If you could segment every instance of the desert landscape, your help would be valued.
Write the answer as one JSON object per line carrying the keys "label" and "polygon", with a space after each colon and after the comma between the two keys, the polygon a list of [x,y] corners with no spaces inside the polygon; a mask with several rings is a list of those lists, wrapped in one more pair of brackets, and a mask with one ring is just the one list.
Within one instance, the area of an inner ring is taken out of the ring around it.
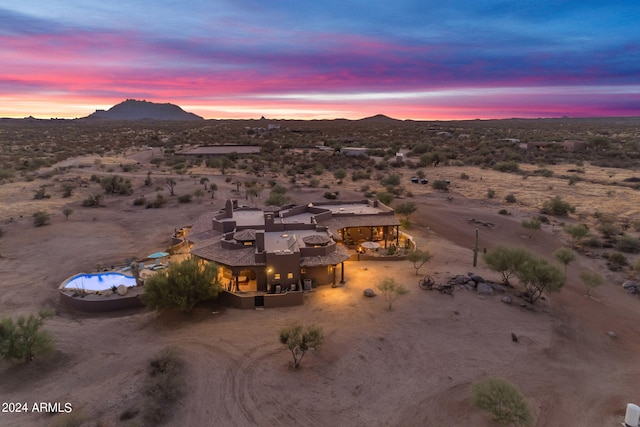
{"label": "desert landscape", "polygon": [[[493,426],[490,415],[471,404],[471,384],[492,375],[515,383],[531,404],[535,426],[613,426],[622,423],[626,403],[640,403],[637,385],[640,368],[638,296],[630,294],[620,285],[634,276],[638,254],[624,254],[626,265],[612,271],[604,255],[616,251],[616,246],[582,246],[568,267],[565,286],[531,305],[518,298],[519,284],[506,291],[515,303],[505,304],[500,293],[488,296],[457,286],[453,296],[420,290],[418,280],[428,273],[440,283],[471,272],[497,282],[501,278],[479,258],[477,267],[472,266],[475,229],[481,253],[498,245],[521,246],[553,263],[553,252],[560,247],[574,247],[564,225],[585,223],[595,237],[605,220],[630,236],[638,238],[640,193],[635,185],[638,133],[636,122],[623,120],[621,125],[569,120],[561,126],[554,122],[475,122],[418,124],[377,119],[372,121],[323,123],[283,122],[270,133],[261,121],[197,123],[192,125],[112,124],[114,140],[108,140],[109,125],[101,123],[86,127],[65,124],[76,131],[61,155],[61,123],[4,124],[0,181],[0,304],[3,316],[18,317],[49,307],[56,312],[43,326],[55,339],[55,350],[28,363],[0,362],[2,402],[59,402],[73,405],[70,414],[0,413],[2,426],[145,426],[143,386],[150,358],[172,347],[184,363],[184,395],[168,411],[165,425],[278,426],[284,425],[407,426]],[[228,197],[264,207],[274,184],[285,186],[290,202],[307,203],[337,191],[340,201],[393,194],[390,206],[413,201],[417,209],[403,230],[434,256],[417,274],[410,261],[346,261],[344,286],[321,286],[306,294],[303,306],[260,310],[237,310],[214,304],[197,307],[192,316],[139,310],[94,314],[70,311],[58,302],[58,285],[72,275],[141,258],[168,247],[173,230],[193,223],[201,214],[221,208]],[[321,325],[326,338],[318,350],[307,353],[299,370],[292,367],[289,353],[278,341],[278,330],[295,322]],[[269,148],[264,155],[248,159],[229,158],[229,163],[180,157],[179,150],[210,141],[231,143],[255,143]],[[556,149],[522,154],[508,137],[523,141],[582,138],[591,144],[588,153],[570,153]],[[365,298],[362,292],[390,275],[409,289],[388,312],[383,297]],[[521,221],[539,217],[545,203],[556,195],[576,209],[566,217],[547,215],[539,230],[524,229]],[[115,175],[131,181],[130,194],[105,194],[95,207],[82,206],[87,199],[103,193],[99,179]],[[316,145],[334,148],[344,145],[369,146],[373,155],[364,160],[313,150]],[[593,270],[605,279],[589,299],[579,273]],[[409,181],[420,170],[431,180],[449,180],[447,191]],[[33,214],[47,211],[47,225],[35,227]],[[159,208],[144,206],[160,193],[166,202]],[[391,151],[405,153],[405,162],[394,166]],[[399,186],[385,181],[391,174],[400,177]],[[174,180],[176,196],[169,195],[168,180]],[[335,172],[342,168],[348,173],[343,180]],[[50,197],[34,198],[40,190]],[[501,164],[518,170],[502,171]],[[65,183],[73,188],[66,197]]]}

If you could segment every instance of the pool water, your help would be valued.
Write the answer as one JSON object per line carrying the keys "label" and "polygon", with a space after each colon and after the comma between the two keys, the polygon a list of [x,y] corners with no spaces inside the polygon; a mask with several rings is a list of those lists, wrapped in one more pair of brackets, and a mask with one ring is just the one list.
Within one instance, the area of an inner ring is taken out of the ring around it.
{"label": "pool water", "polygon": [[115,272],[103,272],[105,273],[85,274],[79,274],[67,280],[63,287],[66,289],[76,289],[88,291],[103,291],[112,289],[113,286],[117,287],[121,285],[128,287],[136,286],[136,281],[134,277]]}

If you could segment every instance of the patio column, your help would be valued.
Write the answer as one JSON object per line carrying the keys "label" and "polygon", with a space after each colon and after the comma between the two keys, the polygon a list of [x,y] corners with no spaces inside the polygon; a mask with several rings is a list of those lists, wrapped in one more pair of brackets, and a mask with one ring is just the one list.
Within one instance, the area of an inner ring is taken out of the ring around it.
{"label": "patio column", "polygon": [[333,273],[332,283],[332,287],[336,287],[336,269],[337,265],[333,265],[332,267]]}
{"label": "patio column", "polygon": [[388,245],[387,241],[389,229],[388,225],[383,227],[384,241],[384,248],[387,249],[387,245]]}
{"label": "patio column", "polygon": [[399,245],[399,226],[395,226],[396,232],[396,247],[400,246]]}
{"label": "patio column", "polygon": [[345,283],[344,276],[344,262],[342,262],[341,265],[341,279],[340,283],[343,284]]}

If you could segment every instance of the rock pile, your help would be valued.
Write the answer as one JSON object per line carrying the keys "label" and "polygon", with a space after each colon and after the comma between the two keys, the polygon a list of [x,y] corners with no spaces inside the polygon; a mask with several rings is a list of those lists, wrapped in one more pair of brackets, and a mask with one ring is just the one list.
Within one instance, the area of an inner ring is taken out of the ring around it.
{"label": "rock pile", "polygon": [[640,283],[635,281],[627,280],[622,285],[623,288],[630,294],[640,294]]}
{"label": "rock pile", "polygon": [[470,291],[475,290],[481,295],[492,295],[495,293],[504,293],[508,290],[503,285],[493,282],[487,281],[482,277],[473,273],[469,273],[466,275],[458,275],[453,277],[448,283]]}

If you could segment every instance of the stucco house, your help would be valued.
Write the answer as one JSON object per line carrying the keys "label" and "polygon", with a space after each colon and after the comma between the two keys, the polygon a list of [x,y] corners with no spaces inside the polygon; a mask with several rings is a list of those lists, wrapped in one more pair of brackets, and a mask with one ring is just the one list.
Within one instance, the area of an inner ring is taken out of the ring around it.
{"label": "stucco house", "polygon": [[347,247],[366,240],[378,241],[381,246],[399,242],[399,223],[392,209],[377,201],[361,200],[345,202],[341,201],[328,201],[304,205],[270,206],[264,209],[239,205],[237,200],[227,200],[224,209],[204,215],[192,227],[186,238],[191,246],[190,253],[204,262],[208,261],[217,263],[223,284],[228,291],[254,292],[272,294],[286,291],[293,292],[324,284],[336,284],[338,271],[340,269],[340,281],[344,281],[344,263],[351,255]]}

